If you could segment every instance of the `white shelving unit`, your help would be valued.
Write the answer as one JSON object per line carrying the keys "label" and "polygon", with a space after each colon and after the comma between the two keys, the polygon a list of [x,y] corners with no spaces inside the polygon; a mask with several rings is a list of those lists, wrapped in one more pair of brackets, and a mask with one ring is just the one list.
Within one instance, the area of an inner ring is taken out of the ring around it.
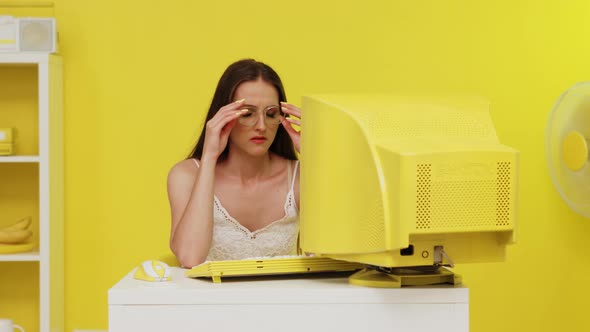
{"label": "white shelving unit", "polygon": [[[61,56],[36,53],[0,53],[0,76],[3,70],[9,70],[13,67],[33,67],[36,72],[38,124],[38,155],[19,155],[17,147],[15,156],[0,156],[0,166],[10,163],[11,167],[4,169],[13,170],[34,163],[38,172],[38,194],[31,198],[39,208],[38,230],[39,240],[38,248],[31,252],[11,254],[0,254],[0,270],[4,262],[38,262],[39,304],[39,327],[32,330],[43,332],[64,332],[64,326],[64,203],[63,185],[64,181],[63,164],[63,94],[62,61]],[[7,113],[0,113],[0,125],[3,119],[1,115]]]}

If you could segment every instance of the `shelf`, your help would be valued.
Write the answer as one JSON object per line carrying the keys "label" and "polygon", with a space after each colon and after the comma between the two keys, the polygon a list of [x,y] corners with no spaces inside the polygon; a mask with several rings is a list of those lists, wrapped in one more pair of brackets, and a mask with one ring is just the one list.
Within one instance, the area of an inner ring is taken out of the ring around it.
{"label": "shelf", "polygon": [[50,62],[50,54],[44,53],[23,52],[13,53],[6,53],[0,52],[0,65],[11,64],[11,65],[26,64],[39,64],[44,63],[46,64]]}
{"label": "shelf", "polygon": [[22,253],[8,254],[0,254],[0,262],[4,262],[11,261],[9,262],[28,261],[39,261],[40,259],[39,251],[38,250],[36,251],[26,252]]}
{"label": "shelf", "polygon": [[38,163],[39,161],[39,157],[37,156],[0,156],[0,163]]}

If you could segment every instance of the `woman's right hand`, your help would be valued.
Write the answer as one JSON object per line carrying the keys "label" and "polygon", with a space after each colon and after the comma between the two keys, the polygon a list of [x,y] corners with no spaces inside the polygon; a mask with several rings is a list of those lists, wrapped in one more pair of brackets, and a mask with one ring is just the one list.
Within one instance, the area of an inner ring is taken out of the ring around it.
{"label": "woman's right hand", "polygon": [[205,139],[202,159],[209,158],[216,160],[226,147],[228,143],[229,136],[231,131],[235,125],[237,120],[243,114],[241,107],[244,105],[245,99],[241,99],[230,104],[224,106],[207,122],[206,127]]}

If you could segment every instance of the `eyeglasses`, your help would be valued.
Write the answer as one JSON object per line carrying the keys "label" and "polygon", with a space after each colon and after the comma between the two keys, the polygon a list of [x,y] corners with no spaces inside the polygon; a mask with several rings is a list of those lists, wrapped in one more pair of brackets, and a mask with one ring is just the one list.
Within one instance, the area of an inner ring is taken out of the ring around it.
{"label": "eyeglasses", "polygon": [[[280,106],[276,105],[272,105],[262,110],[264,116],[264,120],[266,124],[270,126],[274,126],[280,124],[281,120],[281,116],[283,116]],[[242,109],[246,110],[238,119],[239,123],[245,126],[253,126],[257,124],[260,117],[260,114],[255,107],[247,106]]]}

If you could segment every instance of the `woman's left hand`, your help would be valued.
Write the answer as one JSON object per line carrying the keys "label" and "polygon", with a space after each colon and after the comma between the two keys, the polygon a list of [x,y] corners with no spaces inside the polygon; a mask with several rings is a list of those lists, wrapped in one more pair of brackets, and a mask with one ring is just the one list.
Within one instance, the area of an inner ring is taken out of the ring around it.
{"label": "woman's left hand", "polygon": [[298,153],[300,153],[300,133],[301,129],[299,131],[295,130],[292,125],[293,124],[298,126],[301,128],[300,118],[301,118],[301,110],[295,106],[285,102],[281,102],[281,109],[286,115],[290,115],[297,118],[293,118],[285,116],[281,122],[283,126],[289,135],[293,142],[295,148]]}

